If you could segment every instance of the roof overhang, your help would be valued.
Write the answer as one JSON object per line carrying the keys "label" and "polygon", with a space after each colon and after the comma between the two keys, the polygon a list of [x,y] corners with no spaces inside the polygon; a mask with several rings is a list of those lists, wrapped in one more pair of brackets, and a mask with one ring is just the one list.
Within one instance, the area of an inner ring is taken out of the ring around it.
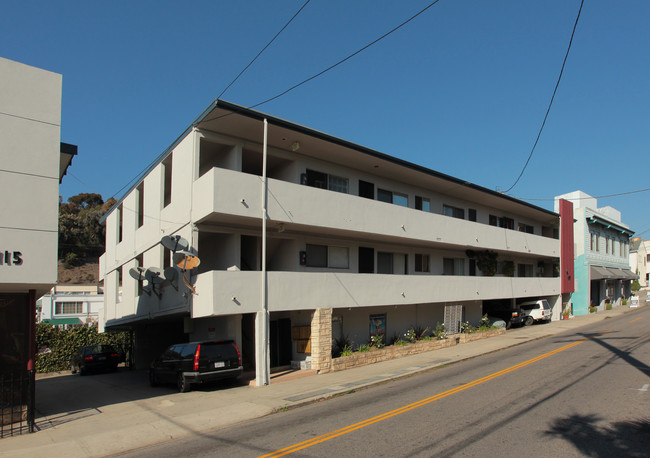
{"label": "roof overhang", "polygon": [[78,147],[76,145],[60,142],[60,158],[59,181],[60,184],[64,175],[65,176],[68,168],[71,164],[73,157],[77,155]]}
{"label": "roof overhang", "polygon": [[[294,152],[292,145],[298,142],[300,146],[299,154],[333,162],[343,163],[352,168],[374,175],[383,175],[392,179],[431,189],[464,200],[481,202],[487,206],[507,212],[511,211],[555,227],[559,221],[558,214],[507,195],[409,162],[362,146],[304,126],[229,102],[217,99],[183,132],[171,146],[164,151],[140,177],[125,194],[127,195],[148,175],[150,171],[167,157],[180,142],[184,138],[195,128],[206,131],[224,134],[260,144],[263,144],[263,123],[266,119],[269,125],[267,142],[269,147]],[[123,197],[102,218],[102,223],[108,214],[122,201]]]}
{"label": "roof overhang", "polygon": [[590,266],[590,276],[591,280],[633,280],[639,277],[628,269],[624,269],[608,267],[594,266]]}

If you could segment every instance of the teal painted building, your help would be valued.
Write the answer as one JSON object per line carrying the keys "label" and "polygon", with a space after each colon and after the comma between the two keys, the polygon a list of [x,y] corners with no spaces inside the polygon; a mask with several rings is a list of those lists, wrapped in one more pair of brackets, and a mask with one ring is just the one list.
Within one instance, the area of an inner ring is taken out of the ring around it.
{"label": "teal painted building", "polygon": [[637,277],[629,268],[630,237],[635,233],[621,220],[621,212],[611,207],[598,208],[597,199],[581,191],[577,191],[555,197],[556,212],[560,198],[570,201],[574,204],[574,272],[575,290],[571,295],[569,306],[573,315],[588,314],[590,305],[602,311],[610,304],[614,306],[621,305],[623,299],[629,299],[631,292],[631,281]]}

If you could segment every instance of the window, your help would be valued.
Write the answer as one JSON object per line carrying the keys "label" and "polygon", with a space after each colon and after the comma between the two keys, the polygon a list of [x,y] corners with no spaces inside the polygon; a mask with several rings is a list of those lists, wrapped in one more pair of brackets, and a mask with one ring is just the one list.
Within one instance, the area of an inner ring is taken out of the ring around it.
{"label": "window", "polygon": [[533,277],[533,265],[531,264],[518,264],[518,277]]}
{"label": "window", "polygon": [[55,315],[64,314],[79,314],[83,313],[83,302],[55,302]]}
{"label": "window", "polygon": [[[137,296],[141,296],[143,292],[143,281],[141,280],[136,280],[137,282],[137,289],[136,287]],[[135,259],[135,264],[136,268],[138,267],[142,267],[143,265],[143,254],[139,254]]]}
{"label": "window", "polygon": [[328,266],[331,268],[336,268],[345,269],[349,268],[349,249],[346,247],[339,247],[329,246],[328,249]]}
{"label": "window", "polygon": [[415,272],[428,272],[430,271],[429,266],[429,255],[425,254],[415,254]]}
{"label": "window", "polygon": [[530,234],[534,234],[534,227],[523,223],[518,223],[518,231],[521,232],[525,232]]}
{"label": "window", "polygon": [[593,233],[591,233],[590,236],[590,247],[591,251],[595,251],[597,250],[596,239],[596,235]]}
{"label": "window", "polygon": [[497,220],[499,220],[499,227],[514,230],[514,219],[506,217],[501,217]]}
{"label": "window", "polygon": [[121,301],[122,303],[122,294],[123,276],[123,272],[124,266],[120,266],[117,270],[116,294],[116,302],[120,303]]}
{"label": "window", "polygon": [[460,258],[443,258],[443,275],[453,275],[460,276],[464,275],[464,259]]}
{"label": "window", "polygon": [[474,259],[470,259],[469,262],[469,275],[472,276],[476,276],[476,260]]}
{"label": "window", "polygon": [[142,227],[144,223],[144,181],[138,185],[136,189],[137,199],[137,228]]}
{"label": "window", "polygon": [[349,183],[347,178],[331,175],[321,172],[307,169],[303,179],[303,183],[309,186],[322,189],[326,189],[338,192],[348,193]]}
{"label": "window", "polygon": [[474,222],[478,221],[477,220],[477,210],[475,209],[470,209],[472,208],[468,209],[468,220]]}
{"label": "window", "polygon": [[447,205],[443,205],[443,214],[446,216],[454,217],[455,218],[464,219],[464,209],[459,208]]}
{"label": "window", "polygon": [[595,239],[595,247],[596,247],[595,251],[599,252],[599,246],[600,238],[599,234],[596,234]]}
{"label": "window", "polygon": [[407,254],[398,253],[378,252],[377,255],[377,273],[382,274],[407,274]]}
{"label": "window", "polygon": [[118,205],[117,214],[117,242],[119,243],[122,241],[123,237],[123,204]]}
{"label": "window", "polygon": [[168,268],[171,267],[172,255],[172,251],[165,247],[162,247],[162,251],[163,260],[162,264],[163,266],[163,270]]}
{"label": "window", "polygon": [[494,226],[498,226],[498,219],[496,215],[489,215],[489,225]]}
{"label": "window", "polygon": [[346,247],[329,247],[325,245],[319,245],[307,244],[306,251],[306,267],[325,267],[346,269],[349,268],[349,249]]}
{"label": "window", "polygon": [[375,196],[374,195],[374,184],[370,182],[362,181],[364,180],[359,180],[359,196],[362,197],[374,200]]}
{"label": "window", "polygon": [[421,210],[426,212],[430,212],[430,199],[419,196],[415,196],[415,207],[417,210]]}
{"label": "window", "polygon": [[327,246],[323,245],[315,245],[307,244],[306,249],[306,265],[309,267],[327,267]]}
{"label": "window", "polygon": [[390,203],[397,205],[408,207],[408,196],[405,194],[390,191],[382,189],[377,189],[377,199],[380,201]]}
{"label": "window", "polygon": [[328,189],[337,192],[348,193],[348,179],[346,178],[330,175],[329,174],[328,181]]}
{"label": "window", "polygon": [[173,154],[171,154],[162,162],[163,172],[163,207],[167,207],[171,203],[172,191],[172,164]]}

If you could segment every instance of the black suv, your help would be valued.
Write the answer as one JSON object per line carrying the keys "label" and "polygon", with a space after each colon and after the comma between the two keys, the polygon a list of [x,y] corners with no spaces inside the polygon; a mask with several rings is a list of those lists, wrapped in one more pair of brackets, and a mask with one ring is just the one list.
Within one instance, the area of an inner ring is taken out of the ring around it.
{"label": "black suv", "polygon": [[149,375],[151,387],[163,383],[176,383],[178,388],[179,392],[189,392],[192,384],[209,382],[226,379],[234,381],[240,377],[243,371],[240,352],[235,342],[231,340],[225,341],[213,341],[195,342],[175,344],[171,346],[158,358],[151,365]]}

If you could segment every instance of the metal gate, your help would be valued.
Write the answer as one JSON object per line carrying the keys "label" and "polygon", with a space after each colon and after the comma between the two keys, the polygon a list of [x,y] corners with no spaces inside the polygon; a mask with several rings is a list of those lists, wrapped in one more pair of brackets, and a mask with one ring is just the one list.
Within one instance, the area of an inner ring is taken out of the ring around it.
{"label": "metal gate", "polygon": [[463,305],[446,305],[444,309],[444,323],[447,334],[457,334],[461,332],[461,325],[463,317]]}

